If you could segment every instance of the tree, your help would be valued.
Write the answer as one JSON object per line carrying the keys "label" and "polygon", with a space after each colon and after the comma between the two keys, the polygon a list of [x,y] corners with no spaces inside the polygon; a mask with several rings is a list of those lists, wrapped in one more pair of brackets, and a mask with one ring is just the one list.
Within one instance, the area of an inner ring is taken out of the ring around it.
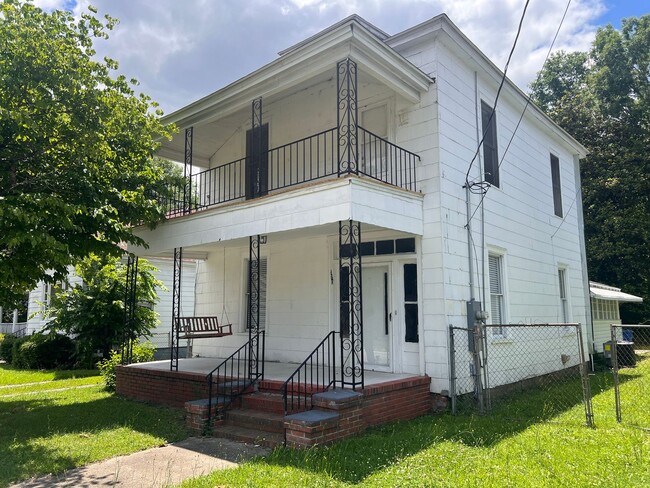
{"label": "tree", "polygon": [[622,307],[622,319],[626,324],[650,320],[650,198],[650,63],[650,14],[637,18],[623,19],[620,32],[610,25],[598,31],[589,53],[558,53],[552,56],[531,87],[533,100],[558,123],[588,148],[591,154],[581,162],[588,267],[591,279],[622,287],[625,291],[644,297],[644,304]]}
{"label": "tree", "polygon": [[147,96],[134,93],[135,80],[128,81],[122,76],[112,76],[118,64],[112,59],[96,60],[93,41],[106,38],[117,21],[107,16],[101,21],[94,16],[94,9],[77,20],[70,12],[56,11],[48,13],[23,0],[3,0],[0,4],[0,271],[0,304],[10,308],[40,281],[54,283],[65,278],[67,267],[92,253],[103,255],[121,255],[120,243],[147,245],[132,233],[133,226],[143,223],[151,227],[164,218],[164,208],[157,204],[156,196],[166,188],[165,170],[151,159],[161,138],[169,137],[169,131],[161,125],[156,105]]}
{"label": "tree", "polygon": [[119,258],[91,255],[76,265],[75,274],[84,281],[57,294],[52,300],[50,308],[46,310],[46,316],[54,318],[47,326],[51,330],[73,335],[78,343],[79,353],[82,358],[90,358],[95,351],[100,351],[104,359],[110,358],[110,351],[120,345],[126,331],[130,337],[148,337],[158,322],[157,313],[153,311],[153,305],[159,301],[156,290],[164,285],[152,274],[157,270],[144,259],[139,258],[135,300],[136,306],[133,323],[126,325],[124,319],[127,266]]}

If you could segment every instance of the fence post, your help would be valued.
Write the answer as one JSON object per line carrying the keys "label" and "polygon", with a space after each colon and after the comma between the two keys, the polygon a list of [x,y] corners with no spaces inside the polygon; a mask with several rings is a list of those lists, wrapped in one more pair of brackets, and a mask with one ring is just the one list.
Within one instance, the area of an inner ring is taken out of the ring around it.
{"label": "fence post", "polygon": [[616,326],[612,324],[610,325],[611,337],[611,359],[612,373],[614,382],[615,400],[616,418],[619,424],[622,420],[620,401],[619,374],[619,370],[617,350],[617,339]]}
{"label": "fence post", "polygon": [[456,378],[455,355],[455,351],[454,330],[452,325],[450,323],[449,328],[449,366],[450,384],[450,388],[451,406],[452,414],[455,415],[457,411],[457,407],[456,400],[457,402],[456,391]]}
{"label": "fence post", "polygon": [[579,351],[580,372],[583,389],[583,399],[587,426],[592,427],[594,426],[594,419],[591,399],[590,380],[589,380],[587,364],[585,359],[582,332],[582,328],[580,324],[576,324],[576,332]]}
{"label": "fence post", "polygon": [[477,321],[474,330],[474,347],[472,352],[473,357],[475,384],[475,392],[479,408],[479,412],[481,415],[485,413],[485,393],[483,388],[482,379],[481,351],[483,343],[483,337],[482,335],[483,327],[481,323]]}

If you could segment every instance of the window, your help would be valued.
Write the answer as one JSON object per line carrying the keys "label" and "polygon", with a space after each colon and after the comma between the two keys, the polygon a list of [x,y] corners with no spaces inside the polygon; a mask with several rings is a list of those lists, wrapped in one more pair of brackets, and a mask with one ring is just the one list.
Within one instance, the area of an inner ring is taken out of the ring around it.
{"label": "window", "polygon": [[[266,301],[267,287],[267,278],[268,262],[267,257],[260,257],[260,263],[259,276],[260,280],[259,299],[259,330],[264,330],[266,327],[266,315],[267,305]],[[246,259],[245,269],[246,273],[245,280],[245,293],[244,297],[245,307],[245,314],[244,318],[245,330],[248,330],[248,317],[249,309],[248,292],[249,294],[250,261]]]}
{"label": "window", "polygon": [[494,186],[499,187],[499,170],[497,144],[496,115],[492,107],[483,101],[481,101],[482,129],[483,135],[484,180]]}
{"label": "window", "polygon": [[[491,254],[488,257],[491,315],[491,324],[502,324],[506,321],[505,314],[504,292],[503,279],[503,256]],[[493,335],[505,336],[505,331],[503,327],[496,327],[491,329],[493,330]]]}
{"label": "window", "polygon": [[554,206],[554,211],[556,216],[561,217],[563,216],[560,175],[559,158],[551,153],[550,157],[552,185]]}
{"label": "window", "polygon": [[44,293],[44,298],[43,303],[48,307],[52,304],[52,300],[62,293],[62,292],[66,290],[66,284],[63,282],[57,282],[54,284],[49,283],[45,284]]}
{"label": "window", "polygon": [[570,321],[569,306],[567,292],[566,269],[559,268],[558,271],[559,288],[560,302],[560,318],[563,323],[569,323]]}
{"label": "window", "polygon": [[418,320],[418,306],[417,283],[417,264],[404,264],[404,292],[405,314],[405,342],[419,343]]}
{"label": "window", "polygon": [[615,321],[619,320],[619,313],[618,302],[614,301],[597,299],[593,299],[593,314],[595,320],[604,321]]}

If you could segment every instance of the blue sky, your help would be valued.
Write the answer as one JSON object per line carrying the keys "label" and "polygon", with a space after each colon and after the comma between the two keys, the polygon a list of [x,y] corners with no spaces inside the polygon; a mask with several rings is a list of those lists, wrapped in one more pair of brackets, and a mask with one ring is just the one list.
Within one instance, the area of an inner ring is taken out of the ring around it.
{"label": "blue sky", "polygon": [[[444,12],[498,67],[503,67],[514,38],[525,0],[154,0],[34,0],[45,9],[66,8],[80,14],[90,3],[98,8],[100,14],[108,13],[121,20],[109,39],[96,45],[98,53],[119,60],[121,73],[139,80],[141,89],[159,103],[166,114],[216,90],[273,60],[280,51],[353,13],[357,13],[389,34],[393,34]],[[528,11],[508,76],[524,90],[541,67],[568,0],[530,0]],[[598,27],[611,22],[618,29],[621,18],[650,13],[650,0],[573,0],[555,47],[566,51],[587,50]]]}
{"label": "blue sky", "polygon": [[650,14],[650,0],[618,0],[605,2],[606,4],[607,11],[597,19],[597,25],[605,25],[611,23],[616,29],[620,28],[621,22],[620,24],[621,19],[628,17],[638,17],[645,14]]}

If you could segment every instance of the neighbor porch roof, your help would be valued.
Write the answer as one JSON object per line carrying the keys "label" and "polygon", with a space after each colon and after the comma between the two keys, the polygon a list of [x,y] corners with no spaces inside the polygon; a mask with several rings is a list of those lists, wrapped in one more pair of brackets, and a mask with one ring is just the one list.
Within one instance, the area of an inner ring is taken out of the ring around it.
{"label": "neighbor porch roof", "polygon": [[644,298],[622,292],[620,289],[599,283],[594,282],[590,282],[590,294],[592,298],[596,298],[602,300],[623,302],[638,303],[642,303]]}

